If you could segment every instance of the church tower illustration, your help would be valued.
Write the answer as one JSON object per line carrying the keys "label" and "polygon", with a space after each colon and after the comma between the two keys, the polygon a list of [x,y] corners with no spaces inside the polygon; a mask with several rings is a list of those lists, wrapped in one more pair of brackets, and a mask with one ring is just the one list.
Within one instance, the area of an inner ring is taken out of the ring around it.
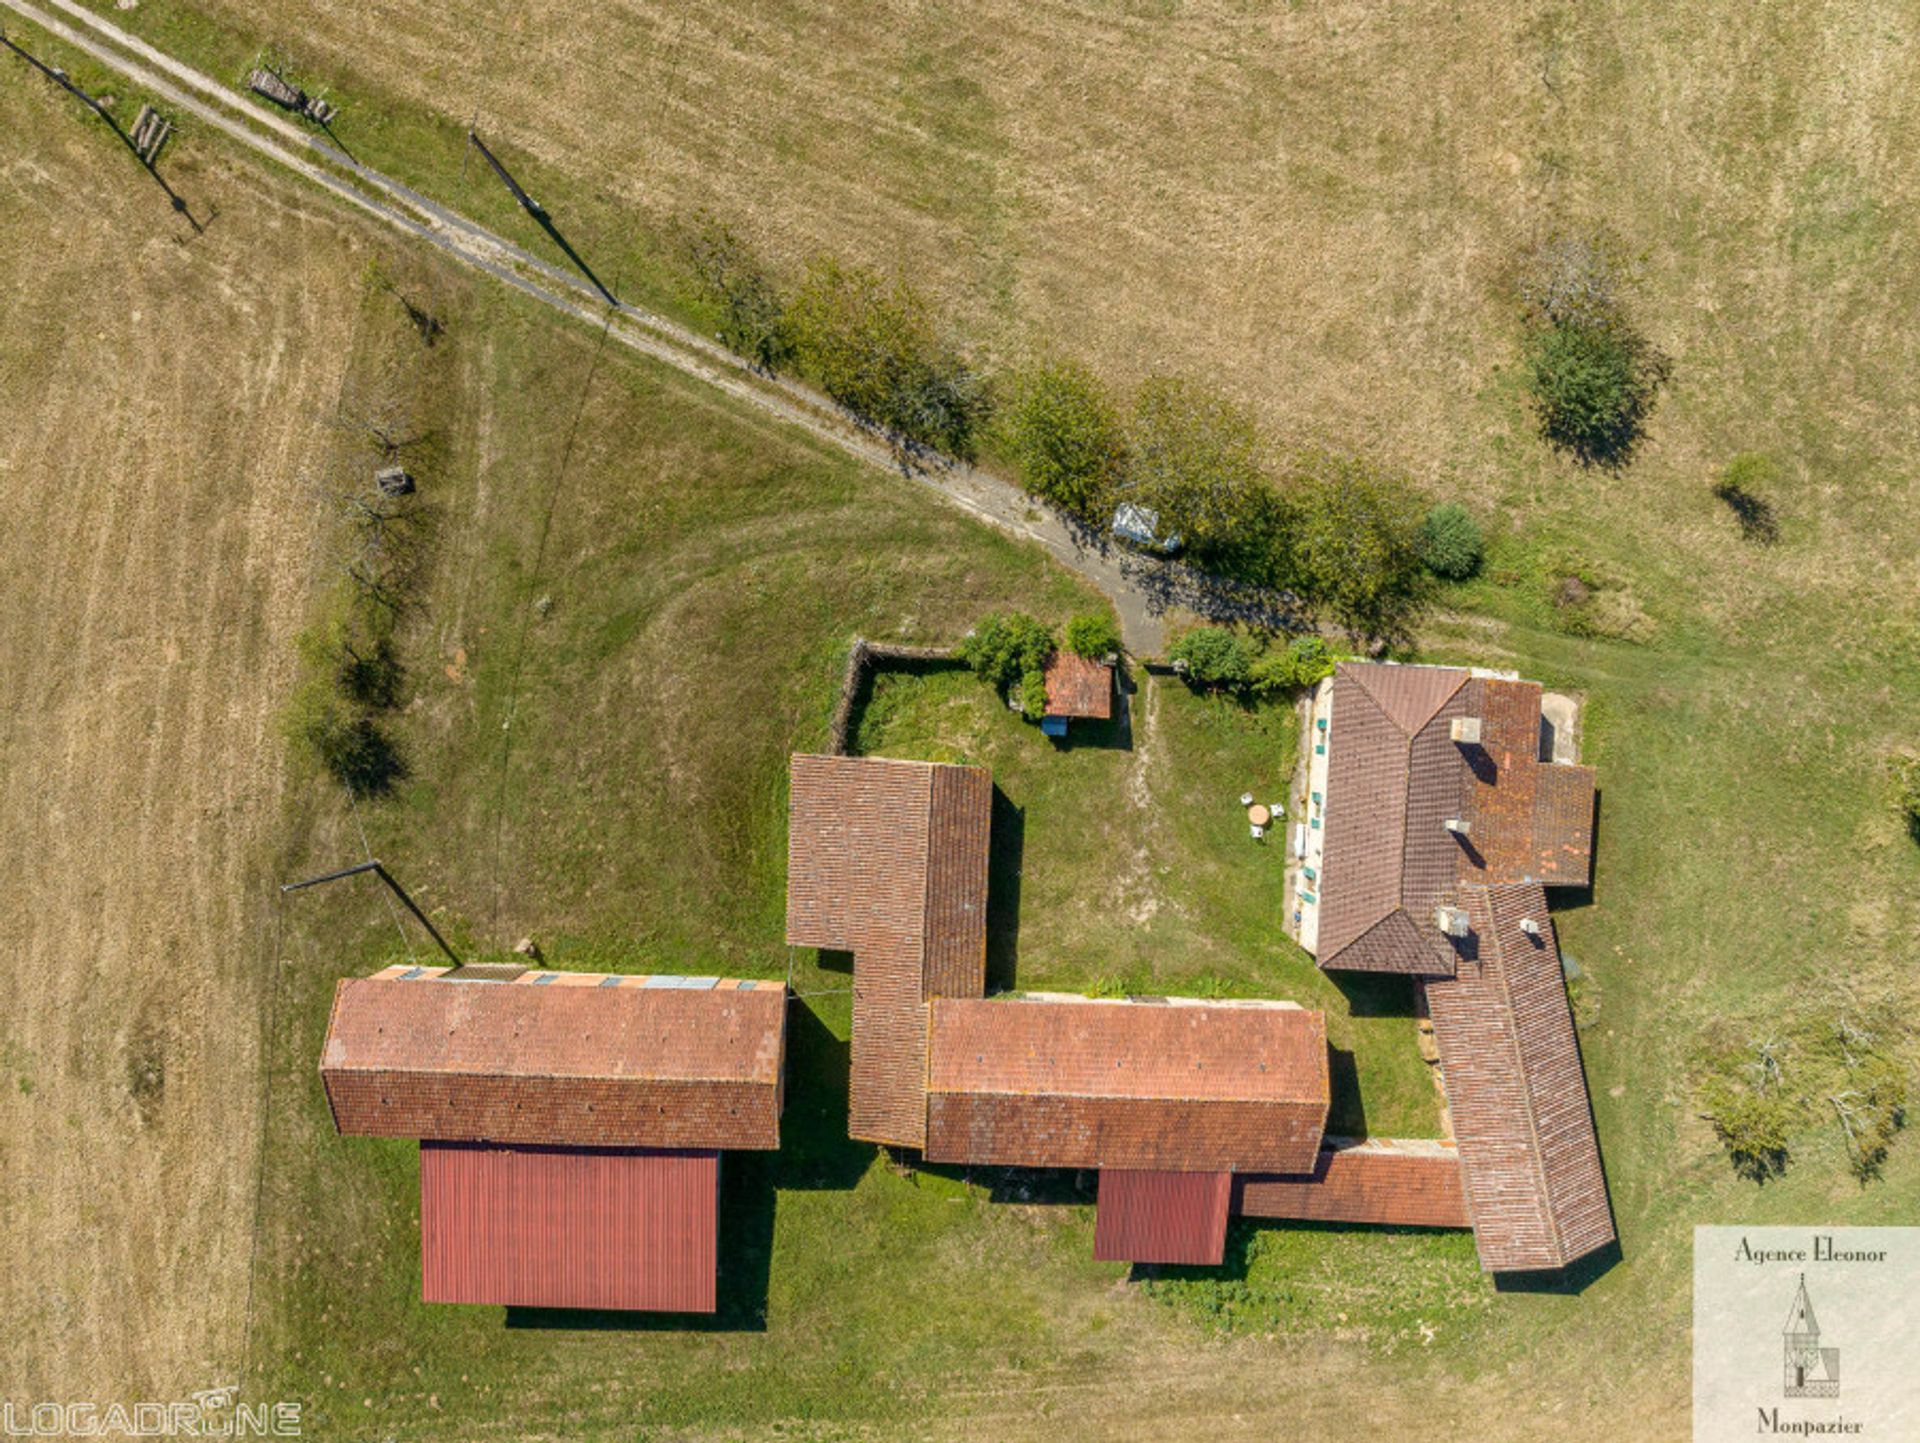
{"label": "church tower illustration", "polygon": [[1789,1398],[1837,1398],[1839,1391],[1839,1349],[1820,1347],[1820,1329],[1812,1310],[1803,1272],[1783,1331],[1784,1393]]}

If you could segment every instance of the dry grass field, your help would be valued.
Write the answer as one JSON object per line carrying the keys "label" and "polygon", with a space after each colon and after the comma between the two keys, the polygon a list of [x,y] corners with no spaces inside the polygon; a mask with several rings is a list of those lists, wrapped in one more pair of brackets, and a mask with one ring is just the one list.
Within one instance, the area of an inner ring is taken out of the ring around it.
{"label": "dry grass field", "polygon": [[[0,86],[0,309],[0,388],[10,420],[0,435],[0,658],[0,924],[8,940],[8,1001],[0,1020],[0,1198],[9,1264],[0,1275],[0,1371],[11,1399],[172,1397],[235,1378],[244,1316],[258,1120],[266,883],[281,849],[285,748],[272,722],[293,670],[291,643],[307,607],[315,520],[298,468],[337,392],[358,306],[348,242],[326,217],[240,173],[217,178],[221,222],[198,239],[108,137],[13,71]],[[190,158],[175,175],[202,185]]]}

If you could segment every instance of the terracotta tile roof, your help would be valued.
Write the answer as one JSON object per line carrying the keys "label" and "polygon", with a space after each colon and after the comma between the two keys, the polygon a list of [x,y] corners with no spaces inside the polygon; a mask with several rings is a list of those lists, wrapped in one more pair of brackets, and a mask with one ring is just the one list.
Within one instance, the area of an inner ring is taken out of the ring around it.
{"label": "terracotta tile roof", "polygon": [[1594,770],[1590,767],[1562,764],[1540,766],[1536,793],[1533,870],[1544,884],[1587,885],[1592,875],[1592,835],[1596,787]]}
{"label": "terracotta tile roof", "polygon": [[[1456,975],[1424,982],[1481,1264],[1489,1271],[1557,1269],[1614,1239],[1614,1229],[1579,1051],[1544,892],[1537,883],[1461,889],[1458,896],[1473,926]],[[1520,928],[1524,917],[1539,925],[1537,937]]]}
{"label": "terracotta tile roof", "polygon": [[719,1157],[716,1152],[669,1152],[617,1149],[530,1148],[424,1141],[419,1155],[422,1301],[552,1308],[712,1313],[716,1305]]}
{"label": "terracotta tile roof", "polygon": [[1235,1211],[1244,1216],[1373,1224],[1457,1228],[1470,1226],[1463,1189],[1459,1155],[1453,1146],[1426,1140],[1342,1140],[1323,1147],[1313,1172],[1307,1176],[1248,1175],[1235,1178]]}
{"label": "terracotta tile roof", "polygon": [[977,997],[983,994],[992,782],[985,769],[886,759],[794,755],[791,766],[787,939],[788,944],[851,951],[855,957],[849,1132],[857,1139],[917,1147],[925,1140],[926,999],[937,996]]}
{"label": "terracotta tile roof", "polygon": [[1114,681],[1112,668],[1098,661],[1086,659],[1070,651],[1056,650],[1046,665],[1044,673],[1047,697],[1046,715],[1059,717],[1105,719],[1111,718]]}
{"label": "terracotta tile roof", "polygon": [[1006,1165],[1193,1171],[1307,1171],[1317,1153],[1330,1097],[1324,1014],[1289,1006],[1023,998],[936,1001],[932,1004],[926,1155],[932,1161]]}
{"label": "terracotta tile roof", "polygon": [[1342,663],[1335,673],[1329,729],[1324,858],[1321,877],[1318,958],[1321,967],[1408,972],[1445,972],[1453,959],[1430,920],[1434,895],[1453,880],[1460,845],[1443,823],[1459,814],[1464,774],[1450,732],[1452,717],[1468,713],[1462,693],[1470,677],[1465,670]]}
{"label": "terracotta tile roof", "polygon": [[[1473,676],[1462,669],[1347,662],[1336,669],[1329,720],[1324,862],[1321,869],[1318,962],[1325,968],[1445,975],[1455,965],[1452,949],[1433,923],[1434,909],[1455,884],[1584,883],[1590,873],[1592,776],[1590,770],[1540,763],[1541,688],[1537,683]],[[1453,723],[1468,718],[1478,723],[1479,742],[1453,741]]]}
{"label": "terracotta tile roof", "polygon": [[1217,1266],[1222,1260],[1233,1178],[1228,1172],[1177,1172],[1105,1169],[1099,1173],[1094,1256],[1100,1261]]}
{"label": "terracotta tile roof", "polygon": [[1478,677],[1470,684],[1472,712],[1480,721],[1481,739],[1478,745],[1454,748],[1465,786],[1464,812],[1473,830],[1457,849],[1459,855],[1458,880],[1494,884],[1524,881],[1532,877],[1534,813],[1540,739],[1541,687],[1535,683]]}
{"label": "terracotta tile roof", "polygon": [[612,985],[581,985],[591,974],[555,975],[555,983],[445,980],[423,968],[416,979],[391,970],[380,976],[340,981],[319,1069],[336,1125],[342,1134],[583,1146],[770,1149],[778,1147],[787,992],[779,983],[746,989],[645,985],[651,979],[617,978]]}

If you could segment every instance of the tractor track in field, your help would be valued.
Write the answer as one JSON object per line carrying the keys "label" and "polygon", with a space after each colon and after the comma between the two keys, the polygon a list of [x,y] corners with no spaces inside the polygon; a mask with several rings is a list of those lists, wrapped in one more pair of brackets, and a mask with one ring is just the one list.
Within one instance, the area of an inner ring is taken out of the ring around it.
{"label": "tractor track in field", "polygon": [[3,7],[220,133],[390,227],[415,237],[572,319],[599,328],[626,347],[693,377],[874,467],[912,479],[991,526],[1032,541],[1101,590],[1116,605],[1128,650],[1145,657],[1164,649],[1166,613],[1178,605],[1207,615],[1285,615],[1276,598],[1230,595],[1184,565],[1146,558],[1088,538],[1031,501],[1013,483],[977,468],[939,458],[912,457],[855,422],[823,396],[789,379],[761,374],[712,340],[639,306],[607,302],[584,280],[359,161],[327,141],[81,6],[74,0],[0,0]]}

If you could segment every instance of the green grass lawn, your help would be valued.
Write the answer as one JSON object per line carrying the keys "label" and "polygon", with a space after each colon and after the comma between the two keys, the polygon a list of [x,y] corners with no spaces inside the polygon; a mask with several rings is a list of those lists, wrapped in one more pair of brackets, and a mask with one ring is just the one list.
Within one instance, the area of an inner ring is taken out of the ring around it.
{"label": "green grass lawn", "polygon": [[990,971],[992,985],[1030,990],[1102,990],[1144,995],[1251,996],[1285,998],[1326,1012],[1335,1060],[1335,1103],[1329,1127],[1337,1135],[1436,1136],[1437,1096],[1416,1044],[1411,987],[1404,979],[1329,979],[1283,932],[1284,827],[1255,844],[1238,800],[1246,791],[1273,802],[1288,797],[1298,738],[1298,714],[1290,704],[1251,705],[1195,693],[1172,676],[1135,669],[1124,678],[1116,717],[1107,723],[1075,721],[1064,744],[1046,738],[962,667],[916,666],[876,673],[858,719],[854,742],[861,753],[986,766],[996,783]]}

